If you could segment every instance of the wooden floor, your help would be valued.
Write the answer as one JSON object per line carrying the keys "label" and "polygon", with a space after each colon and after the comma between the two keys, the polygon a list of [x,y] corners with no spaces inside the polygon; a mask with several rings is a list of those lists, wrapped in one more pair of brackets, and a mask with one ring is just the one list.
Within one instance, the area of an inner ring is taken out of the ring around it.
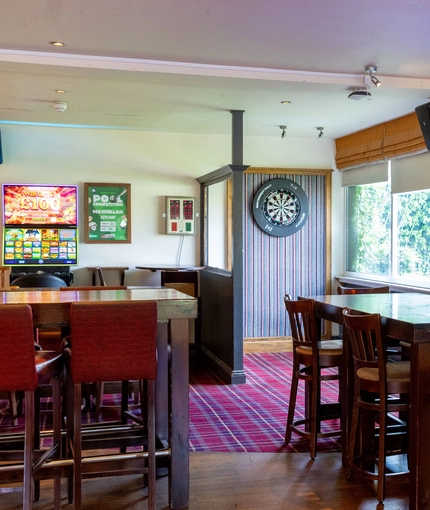
{"label": "wooden floor", "polygon": [[[340,453],[326,453],[318,455],[315,461],[311,461],[307,453],[190,453],[190,510],[305,510],[372,510],[376,509],[375,488],[372,482],[361,480],[357,475],[350,481],[346,481],[342,471]],[[84,481],[83,509],[124,510],[147,509],[146,490],[141,487],[139,476],[126,476]],[[406,497],[408,488],[407,481],[398,482],[388,480],[387,485],[387,497],[384,510],[403,510],[408,508]],[[0,494],[0,509],[21,510],[21,493]],[[34,509],[45,510],[52,509],[52,482],[43,482],[41,500],[34,505]],[[159,478],[157,482],[157,510],[166,510],[168,506],[167,478]],[[73,505],[68,505],[63,482],[63,508],[72,509]]]}

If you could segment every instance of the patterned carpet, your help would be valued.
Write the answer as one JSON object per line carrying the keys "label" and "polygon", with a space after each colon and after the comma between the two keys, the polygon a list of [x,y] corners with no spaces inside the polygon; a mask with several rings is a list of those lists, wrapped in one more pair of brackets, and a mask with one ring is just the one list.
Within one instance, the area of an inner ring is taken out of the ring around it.
{"label": "patterned carpet", "polygon": [[[225,385],[212,373],[206,370],[190,374],[190,451],[205,452],[303,452],[309,451],[309,442],[294,434],[289,445],[284,445],[284,438],[289,396],[292,366],[292,354],[285,352],[246,354],[244,358],[244,366],[247,380],[246,384],[232,385]],[[318,440],[318,451],[338,451],[342,448],[337,437]],[[335,401],[337,397],[337,386],[335,382],[323,382],[322,401]],[[303,415],[304,401],[304,392],[303,385],[299,385],[296,412]],[[338,427],[338,423],[326,422],[325,427]]]}
{"label": "patterned carpet", "polygon": [[[246,384],[226,385],[214,374],[207,369],[190,372],[190,431],[190,451],[199,452],[309,452],[309,442],[294,434],[289,445],[284,445],[284,438],[289,396],[292,366],[292,354],[285,352],[246,354],[244,358],[244,366],[247,380]],[[0,423],[2,432],[16,432],[23,429],[24,419],[20,417],[18,427],[11,427],[10,422],[8,400],[0,398]],[[340,451],[341,447],[337,437],[318,440],[318,451]],[[322,401],[334,401],[337,397],[337,385],[332,382],[324,382],[322,389]],[[303,415],[304,401],[304,391],[302,383],[298,392],[296,412]],[[120,395],[105,395],[104,404],[120,404]],[[114,409],[103,411],[103,419],[117,418],[118,410]],[[51,428],[51,413],[42,413],[42,419],[46,428]],[[94,421],[94,410],[83,412],[83,421]],[[338,427],[338,422],[325,422],[323,427]],[[50,408],[50,399],[43,399],[43,407]]]}

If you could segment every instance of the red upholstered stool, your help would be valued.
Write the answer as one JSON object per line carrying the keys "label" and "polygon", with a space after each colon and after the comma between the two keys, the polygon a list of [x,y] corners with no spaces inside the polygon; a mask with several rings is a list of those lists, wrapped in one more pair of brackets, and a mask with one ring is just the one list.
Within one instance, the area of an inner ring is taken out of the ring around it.
{"label": "red upholstered stool", "polygon": [[[41,351],[35,352],[32,313],[30,305],[0,305],[0,352],[0,391],[15,392],[24,392],[25,433],[23,438],[18,434],[0,434],[0,471],[15,474],[19,480],[23,471],[23,506],[25,510],[32,508],[34,496],[34,475],[44,464],[61,457],[61,402],[60,379],[63,368],[63,357],[61,353]],[[34,419],[38,412],[39,406],[35,404],[35,392],[40,385],[51,382],[53,389],[53,431],[52,447],[44,450],[39,450],[39,421]],[[55,508],[59,509],[61,505],[61,473],[59,467],[54,467],[54,490]]]}
{"label": "red upholstered stool", "polygon": [[[74,499],[75,509],[80,509],[82,504],[82,478],[88,477],[111,476],[115,474],[143,473],[148,481],[148,509],[155,509],[155,481],[156,477],[155,454],[155,402],[154,393],[157,368],[156,353],[157,308],[155,301],[145,301],[123,302],[118,301],[101,303],[75,303],[71,305],[71,333],[69,344],[66,348],[68,394],[69,398],[68,413],[70,451],[74,458]],[[82,425],[81,420],[81,387],[83,383],[111,381],[128,381],[131,380],[145,380],[147,390],[141,415],[137,416],[124,409],[122,423],[114,423],[106,422]],[[126,449],[131,446],[135,447],[131,451]]]}

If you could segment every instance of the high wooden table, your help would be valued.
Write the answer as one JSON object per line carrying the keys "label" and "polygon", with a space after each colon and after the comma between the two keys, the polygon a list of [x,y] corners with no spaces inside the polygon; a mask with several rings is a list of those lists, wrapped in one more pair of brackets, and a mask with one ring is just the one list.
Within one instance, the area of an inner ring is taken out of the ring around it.
{"label": "high wooden table", "polygon": [[[392,293],[388,294],[311,296],[316,302],[316,312],[319,318],[340,324],[343,323],[342,311],[344,307],[350,307],[354,312],[377,313],[381,315],[383,334],[399,340],[408,341],[411,345],[411,394],[409,426],[410,444],[409,466],[410,472],[409,508],[419,510],[430,509],[430,443],[429,439],[430,429],[430,295],[415,293]],[[346,377],[347,391],[344,392],[345,398],[342,402],[343,423],[347,432],[351,405],[351,401],[348,397],[351,393],[350,380],[351,374],[347,373]],[[348,441],[344,437],[342,443],[346,447]]]}
{"label": "high wooden table", "polygon": [[[158,312],[157,348],[158,352],[158,366],[156,387],[157,397],[156,425],[158,434],[168,439],[169,405],[171,406],[171,469],[170,508],[175,509],[187,508],[189,499],[189,433],[188,398],[189,394],[188,319],[197,317],[197,300],[174,289],[155,287],[121,290],[112,290],[74,291],[72,286],[69,291],[50,290],[10,291],[0,292],[0,303],[9,304],[28,303],[32,308],[35,327],[69,327],[70,307],[71,303],[86,302],[156,300]],[[170,322],[171,354],[169,358],[167,329]],[[169,367],[171,371],[171,392],[169,401]]]}

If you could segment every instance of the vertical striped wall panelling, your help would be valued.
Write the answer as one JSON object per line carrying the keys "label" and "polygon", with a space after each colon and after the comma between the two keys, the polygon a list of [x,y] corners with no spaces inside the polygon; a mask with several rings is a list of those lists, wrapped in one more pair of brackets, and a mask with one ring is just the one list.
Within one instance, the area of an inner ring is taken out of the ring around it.
{"label": "vertical striped wall panelling", "polygon": [[[245,182],[244,191],[245,195],[244,236],[245,253],[244,276],[244,336],[248,338],[257,337],[275,337],[291,334],[286,315],[283,297],[288,292],[294,299],[298,296],[325,294],[327,277],[326,270],[326,238],[327,234],[326,207],[326,193],[327,179],[325,175],[251,174],[244,174]],[[293,235],[285,237],[277,237],[269,235],[262,230],[253,219],[252,206],[254,195],[262,184],[275,178],[287,178],[299,184],[307,195],[309,202],[309,215],[305,226]]]}

